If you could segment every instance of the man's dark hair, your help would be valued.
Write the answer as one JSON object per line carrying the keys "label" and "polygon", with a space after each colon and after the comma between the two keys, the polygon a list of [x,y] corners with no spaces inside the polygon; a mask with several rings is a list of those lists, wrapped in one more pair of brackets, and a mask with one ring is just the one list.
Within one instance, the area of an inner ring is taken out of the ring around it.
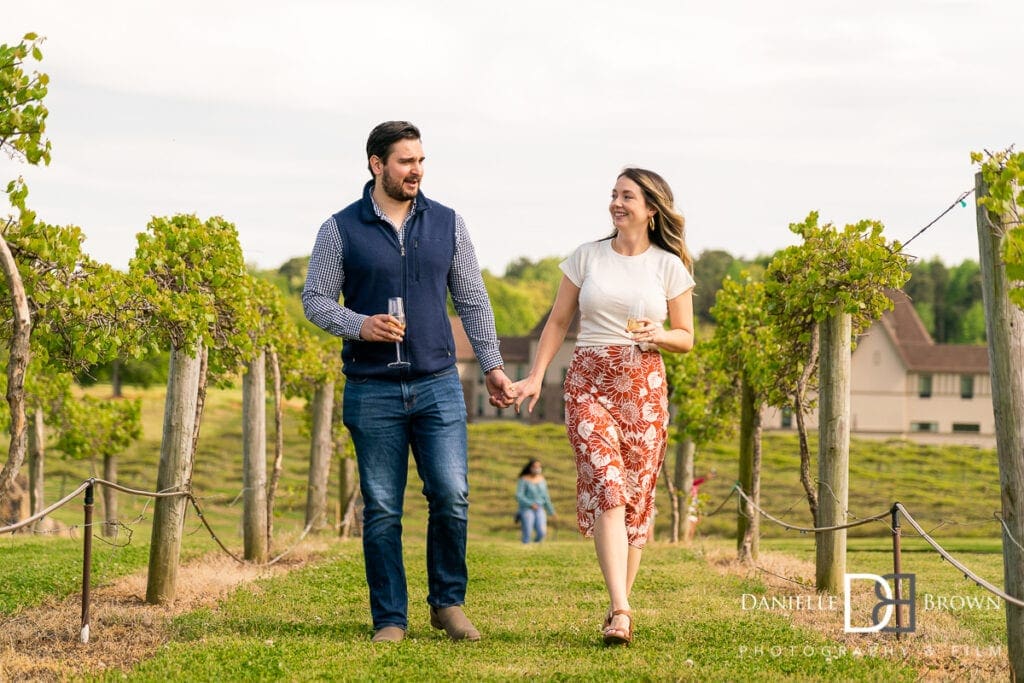
{"label": "man's dark hair", "polygon": [[387,121],[376,126],[371,132],[367,141],[366,148],[368,163],[368,168],[373,177],[372,168],[369,163],[369,157],[376,156],[386,163],[393,144],[400,140],[407,139],[420,140],[421,136],[418,128],[413,124],[407,121]]}

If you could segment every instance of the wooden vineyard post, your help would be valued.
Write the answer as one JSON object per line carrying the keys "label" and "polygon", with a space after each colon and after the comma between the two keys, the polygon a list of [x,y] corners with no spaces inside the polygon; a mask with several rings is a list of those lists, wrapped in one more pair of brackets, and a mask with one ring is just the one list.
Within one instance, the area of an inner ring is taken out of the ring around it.
{"label": "wooden vineyard post", "polygon": [[[850,419],[850,375],[852,320],[850,314],[837,310],[821,324],[819,435],[818,513],[815,525],[822,528],[847,524],[849,471]],[[818,591],[836,594],[842,591],[846,562],[846,529],[818,533],[816,540],[816,587]]]}
{"label": "wooden vineyard post", "polygon": [[[1009,287],[1001,252],[1004,229],[1002,218],[979,204],[976,212],[985,314],[999,470],[1003,521],[1004,589],[1006,593],[1019,599],[1024,597],[1024,553],[1019,544],[1024,541],[1024,426],[1021,419],[1024,414],[1024,312],[1009,300]],[[1024,680],[1024,608],[1008,603],[1006,608],[1008,654],[1012,680]],[[979,172],[976,176],[976,196],[980,199],[989,193]]]}

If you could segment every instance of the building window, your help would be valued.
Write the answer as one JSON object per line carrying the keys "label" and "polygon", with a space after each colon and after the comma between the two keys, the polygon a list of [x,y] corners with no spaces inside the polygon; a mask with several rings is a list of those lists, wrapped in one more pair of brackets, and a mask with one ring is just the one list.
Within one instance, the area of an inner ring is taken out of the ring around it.
{"label": "building window", "polygon": [[976,423],[953,423],[952,428],[952,432],[967,433],[980,433],[980,424]]}
{"label": "building window", "polygon": [[961,375],[960,380],[960,394],[962,399],[972,399],[974,396],[974,379],[973,375]]}
{"label": "building window", "polygon": [[912,422],[910,426],[910,432],[938,432],[938,423],[934,422]]}
{"label": "building window", "polygon": [[788,406],[783,406],[781,413],[781,427],[785,429],[789,429],[793,427],[793,414],[792,409]]}
{"label": "building window", "polygon": [[930,374],[923,374],[918,376],[918,393],[920,398],[930,398],[932,395],[932,380],[933,376]]}

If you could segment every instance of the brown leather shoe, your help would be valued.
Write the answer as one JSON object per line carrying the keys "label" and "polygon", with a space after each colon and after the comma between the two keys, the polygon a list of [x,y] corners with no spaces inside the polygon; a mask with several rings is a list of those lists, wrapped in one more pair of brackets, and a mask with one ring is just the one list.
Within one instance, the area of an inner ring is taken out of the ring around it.
{"label": "brown leather shoe", "polygon": [[371,639],[372,642],[401,642],[404,638],[406,631],[396,626],[385,626],[375,631],[374,635]]}
{"label": "brown leather shoe", "polygon": [[481,635],[466,616],[460,606],[454,606],[443,608],[430,607],[430,621],[433,628],[445,630],[452,640],[461,640],[476,641],[480,640]]}

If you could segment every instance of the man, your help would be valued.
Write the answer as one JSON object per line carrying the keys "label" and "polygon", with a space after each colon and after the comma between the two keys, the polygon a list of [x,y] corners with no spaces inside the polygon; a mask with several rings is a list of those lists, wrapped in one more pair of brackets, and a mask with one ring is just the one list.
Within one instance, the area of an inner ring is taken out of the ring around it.
{"label": "man", "polygon": [[[481,366],[494,406],[511,406],[511,382],[504,373],[491,308],[471,241],[462,218],[454,210],[426,198],[420,190],[424,158],[419,130],[409,122],[391,121],[378,125],[369,135],[366,149],[372,180],[365,185],[362,198],[329,218],[319,229],[302,296],[306,318],[325,330],[343,338],[344,420],[355,445],[364,506],[363,547],[375,642],[402,641],[408,627],[406,579],[402,556],[402,511],[410,446],[428,503],[427,562],[430,623],[456,640],[479,640],[480,634],[462,611],[467,583],[466,540],[468,505],[466,411],[455,361],[455,346],[445,304],[449,292]],[[387,313],[389,297],[404,298],[407,327]],[[394,367],[398,350],[409,367]]]}

